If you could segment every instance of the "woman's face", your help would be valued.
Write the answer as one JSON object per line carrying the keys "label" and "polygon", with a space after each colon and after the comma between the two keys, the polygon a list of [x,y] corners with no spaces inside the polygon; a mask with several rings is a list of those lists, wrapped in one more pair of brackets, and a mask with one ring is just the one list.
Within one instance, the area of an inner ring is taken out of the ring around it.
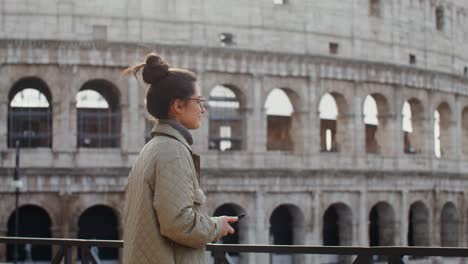
{"label": "woman's face", "polygon": [[183,104],[183,107],[176,119],[183,125],[188,129],[196,129],[200,128],[202,115],[206,112],[204,105],[206,99],[201,97],[199,94],[199,90],[196,84],[194,88],[194,93],[189,99],[185,100],[185,104]]}

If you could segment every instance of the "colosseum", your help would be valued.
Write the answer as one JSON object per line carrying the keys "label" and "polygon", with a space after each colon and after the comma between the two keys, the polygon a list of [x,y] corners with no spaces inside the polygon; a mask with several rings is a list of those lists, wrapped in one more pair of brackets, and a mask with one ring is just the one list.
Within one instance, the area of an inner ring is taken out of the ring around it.
{"label": "colosseum", "polygon": [[[142,146],[150,139],[149,132],[153,125],[145,111],[145,83],[121,72],[124,68],[141,60],[148,51],[156,50],[174,66],[190,69],[197,73],[201,93],[210,100],[202,128],[194,132],[194,148],[202,157],[202,185],[208,197],[207,211],[213,215],[247,213],[248,217],[236,224],[237,234],[224,238],[223,243],[310,245],[401,246],[468,246],[468,46],[468,2],[464,0],[318,0],[263,0],[259,1],[199,0],[101,0],[87,1],[65,0],[2,0],[0,7],[0,236],[13,236],[16,232],[14,222],[19,213],[19,236],[107,239],[121,239],[125,186],[128,173]],[[339,263],[342,259],[332,256],[296,256],[272,254],[232,254],[237,263]],[[34,245],[20,248],[20,260],[48,261],[55,249]],[[15,211],[15,192],[14,177],[16,142],[20,145],[19,175],[21,180],[18,211]],[[118,263],[119,251],[99,248],[100,257],[110,263]],[[13,247],[0,244],[0,262],[12,261]],[[426,259],[415,259],[415,263],[426,263]],[[438,258],[439,263],[450,260]]]}

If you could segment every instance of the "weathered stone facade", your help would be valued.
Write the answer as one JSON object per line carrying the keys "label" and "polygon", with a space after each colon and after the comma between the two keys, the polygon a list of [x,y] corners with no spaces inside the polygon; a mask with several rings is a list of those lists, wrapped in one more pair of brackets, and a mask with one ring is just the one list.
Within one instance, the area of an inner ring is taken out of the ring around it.
{"label": "weathered stone facade", "polygon": [[[380,1],[383,9],[380,17],[368,16],[368,1],[289,1],[282,7],[269,2],[181,1],[95,1],[84,3],[69,0],[58,3],[45,1],[27,5],[17,0],[0,2],[0,139],[0,235],[7,234],[8,222],[14,210],[14,190],[11,184],[16,151],[8,146],[8,115],[12,88],[21,79],[32,77],[43,81],[51,93],[52,143],[50,148],[24,148],[21,152],[21,176],[24,182],[19,205],[37,205],[49,215],[52,237],[77,237],[80,217],[85,210],[99,204],[111,208],[121,222],[126,178],[133,161],[144,144],[147,124],[144,102],[145,86],[121,72],[125,67],[138,61],[150,50],[157,50],[174,66],[191,69],[198,74],[201,93],[207,97],[216,85],[231,86],[239,100],[243,134],[241,149],[223,152],[209,148],[209,114],[205,115],[202,128],[194,132],[195,148],[202,156],[202,184],[208,196],[207,210],[211,213],[227,203],[237,212],[244,211],[249,215],[239,225],[239,243],[272,244],[271,217],[277,208],[285,205],[292,219],[292,242],[296,244],[324,245],[323,231],[328,208],[335,210],[340,245],[371,245],[370,216],[375,210],[388,221],[378,220],[379,245],[468,245],[468,201],[466,197],[468,164],[468,120],[465,115],[468,108],[468,80],[462,68],[468,66],[467,3],[463,1]],[[81,148],[77,146],[77,118],[76,95],[89,80],[105,80],[114,85],[121,120],[119,148]],[[294,145],[290,151],[267,150],[267,117],[264,106],[267,97],[273,88],[281,88],[286,92],[293,106],[291,137]],[[321,122],[318,109],[322,96],[328,93],[334,97],[339,112],[336,121],[336,152],[325,152],[321,147]],[[374,153],[366,153],[366,129],[363,118],[363,102],[367,95],[373,95],[378,105],[379,128],[376,137],[379,150]],[[406,100],[413,106],[414,132],[410,141],[416,153],[406,153],[402,128],[402,106]],[[434,110],[440,111],[445,123],[441,138],[443,154],[440,158],[434,155]],[[436,29],[433,14],[436,6],[445,6],[445,27],[441,33]],[[220,47],[216,37],[221,31],[235,34],[235,46]],[[241,257],[243,263],[269,263],[269,255],[249,254]],[[341,51],[335,56],[327,56],[329,42],[339,42]],[[417,55],[417,65],[407,65],[409,53]],[[0,247],[0,260],[6,258],[5,249]],[[93,24],[107,27],[93,29]],[[36,12],[47,7],[48,12]],[[448,105],[446,112],[440,105]]]}

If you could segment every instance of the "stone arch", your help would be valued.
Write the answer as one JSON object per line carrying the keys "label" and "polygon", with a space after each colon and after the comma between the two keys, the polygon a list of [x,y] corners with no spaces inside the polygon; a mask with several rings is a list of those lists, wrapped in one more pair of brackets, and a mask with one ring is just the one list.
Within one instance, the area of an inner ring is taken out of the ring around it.
{"label": "stone arch", "polygon": [[[29,237],[52,238],[52,221],[49,213],[43,208],[39,206],[30,204],[26,204],[18,207],[19,217],[18,237]],[[18,255],[18,260],[31,261],[50,261],[52,252],[50,245],[29,245],[18,245],[17,249]],[[7,236],[16,236],[16,231],[15,223],[17,215],[17,211],[13,211],[8,220],[8,227]],[[15,249],[14,245],[7,245],[7,261],[10,261],[14,259]]]}
{"label": "stone arch", "polygon": [[424,113],[424,109],[422,104],[420,100],[414,97],[412,97],[403,103],[402,110],[402,125],[404,137],[403,136],[404,153],[408,154],[412,154],[421,153],[424,151],[424,136],[420,135],[425,135],[424,130],[424,120],[425,122]]}
{"label": "stone arch", "polygon": [[366,152],[375,154],[379,153],[386,154],[390,153],[392,143],[387,140],[390,136],[388,130],[389,121],[391,118],[388,100],[382,93],[371,93],[366,96],[363,105],[363,109],[365,129],[365,136]]}
{"label": "stone arch", "polygon": [[[300,102],[300,98],[296,92],[289,88],[274,88],[269,91],[264,104],[265,106],[267,118],[267,150],[271,150],[294,151],[298,149],[299,145],[302,140],[301,136],[302,122],[298,110],[302,109]],[[281,108],[271,106],[275,100],[277,105],[278,101],[283,101]],[[273,109],[279,109],[280,111],[270,111]]]}
{"label": "stone arch", "polygon": [[437,30],[442,31],[444,30],[445,24],[444,11],[444,7],[441,5],[437,5],[439,6],[436,6],[434,11],[435,21],[435,26]]}
{"label": "stone arch", "polygon": [[[305,221],[304,215],[302,211],[298,206],[291,204],[281,204],[274,208],[270,216],[270,236],[272,244],[288,244],[290,245],[303,243],[303,239],[300,233]],[[287,225],[282,230],[280,225],[278,225],[283,220]]]}
{"label": "stone arch", "polygon": [[72,212],[69,220],[72,232],[76,232],[79,225],[79,218],[87,209],[98,206],[112,208],[113,212],[117,217],[118,221],[118,226],[122,228],[122,221],[123,217],[121,209],[119,206],[119,201],[111,201],[107,200],[107,201],[92,202],[88,203],[88,202],[82,200],[78,200],[74,205],[70,211]]}
{"label": "stone arch", "polygon": [[429,212],[427,206],[421,201],[415,201],[410,207],[409,211],[408,236],[407,235],[408,241],[408,246],[430,246],[429,227]]}
{"label": "stone arch", "polygon": [[[322,218],[322,244],[325,246],[352,246],[353,233],[354,231],[353,216],[352,211],[349,206],[342,202],[338,202],[330,205],[325,211]],[[337,255],[322,255],[321,258],[322,262],[331,263],[349,263],[350,259],[349,256]]]}
{"label": "stone arch", "polygon": [[245,117],[245,105],[242,103],[245,102],[245,97],[241,90],[235,86],[230,84],[221,84],[213,87],[209,94],[209,109],[208,113],[209,117],[209,149],[216,149],[221,151],[230,150],[240,150],[245,148],[246,127],[244,123]]}
{"label": "stone arch", "polygon": [[[292,204],[281,204],[272,211],[269,221],[270,225],[269,231],[270,237],[270,244],[279,245],[295,245],[304,243],[304,221],[305,223],[304,215],[300,208]],[[298,255],[280,254],[271,254],[272,263],[293,263],[300,262],[303,256]]]}
{"label": "stone arch", "polygon": [[[51,228],[56,228],[61,224],[60,217],[60,213],[59,204],[56,200],[40,199],[44,197],[31,196],[23,194],[20,199],[19,208],[26,206],[35,207],[39,208],[45,211],[50,220]],[[11,212],[8,217],[10,217],[15,213],[15,208],[14,203],[4,207],[6,212]],[[1,223],[6,229],[7,222],[3,222],[8,219],[5,218]]]}
{"label": "stone arch", "polygon": [[219,85],[228,87],[233,90],[236,96],[239,101],[241,107],[241,111],[245,111],[253,106],[253,96],[252,89],[247,89],[254,85],[253,84],[252,75],[248,74],[233,74],[222,72],[205,72],[203,74],[201,91],[202,95],[208,97],[213,88]]}
{"label": "stone arch", "polygon": [[[231,225],[236,232],[220,239],[219,242],[226,244],[247,244],[247,233],[246,226],[242,224],[245,223],[245,218],[239,221],[231,224]],[[231,216],[236,216],[242,213],[246,213],[245,209],[237,204],[233,203],[226,203],[217,207],[213,212],[213,216],[224,216],[222,215]],[[237,252],[229,252],[229,256],[236,258],[238,262],[246,257],[242,254],[240,254]]]}
{"label": "stone arch", "polygon": [[435,156],[439,158],[444,157],[451,154],[452,150],[451,142],[452,134],[452,112],[450,107],[447,102],[441,102],[438,106],[434,112],[434,146]]}
{"label": "stone arch", "polygon": [[7,127],[8,125],[7,143],[8,147],[13,148],[18,140],[21,148],[52,147],[52,95],[48,86],[40,77],[31,76],[29,77],[24,77],[16,81],[11,88],[8,95],[8,118]]}
{"label": "stone arch", "polygon": [[323,217],[322,239],[323,245],[328,246],[348,246],[352,245],[353,227],[353,216],[352,211],[349,206],[344,203],[339,202],[330,205],[325,211]]}
{"label": "stone arch", "polygon": [[[115,240],[119,240],[119,232],[120,228],[119,223],[119,216],[116,209],[103,205],[93,205],[95,206],[88,207],[80,216],[78,220],[78,239],[83,239]],[[101,259],[110,259],[114,260],[118,259],[118,248],[98,248],[98,254]]]}
{"label": "stone arch", "polygon": [[460,228],[459,230],[460,220],[459,215],[457,210],[455,206],[452,202],[447,202],[443,207],[441,212],[440,221],[440,240],[441,238],[440,245],[443,247],[459,247],[459,236]]}
{"label": "stone arch", "polygon": [[[349,121],[349,109],[348,104],[343,94],[332,91],[331,92],[325,93],[320,97],[319,109],[320,123],[321,150],[325,152],[346,152],[351,151],[350,135],[347,134],[348,130],[347,129]],[[336,117],[331,116],[327,117],[323,117],[323,111],[327,109],[326,103],[327,97],[333,99],[335,106],[332,106],[333,109],[328,109],[330,111],[335,111],[334,107],[336,106],[336,110],[337,114]],[[332,143],[328,145],[328,141]]]}
{"label": "stone arch", "polygon": [[381,201],[375,204],[371,209],[369,215],[369,246],[394,246],[395,244],[396,227],[395,226],[395,212],[392,206],[386,202]]}
{"label": "stone arch", "polygon": [[121,121],[120,98],[120,93],[118,88],[112,83],[106,80],[100,79],[94,79],[84,83],[76,97],[77,117],[77,147],[103,148],[120,146]]}

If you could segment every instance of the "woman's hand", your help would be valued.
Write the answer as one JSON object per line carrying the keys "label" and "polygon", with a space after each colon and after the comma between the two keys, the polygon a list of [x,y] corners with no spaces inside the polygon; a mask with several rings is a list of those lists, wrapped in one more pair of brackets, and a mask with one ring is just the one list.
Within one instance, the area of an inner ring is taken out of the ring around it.
{"label": "woman's hand", "polygon": [[222,216],[218,217],[221,219],[222,226],[221,227],[221,234],[223,237],[229,234],[234,234],[235,232],[235,231],[230,224],[238,221],[238,217]]}

